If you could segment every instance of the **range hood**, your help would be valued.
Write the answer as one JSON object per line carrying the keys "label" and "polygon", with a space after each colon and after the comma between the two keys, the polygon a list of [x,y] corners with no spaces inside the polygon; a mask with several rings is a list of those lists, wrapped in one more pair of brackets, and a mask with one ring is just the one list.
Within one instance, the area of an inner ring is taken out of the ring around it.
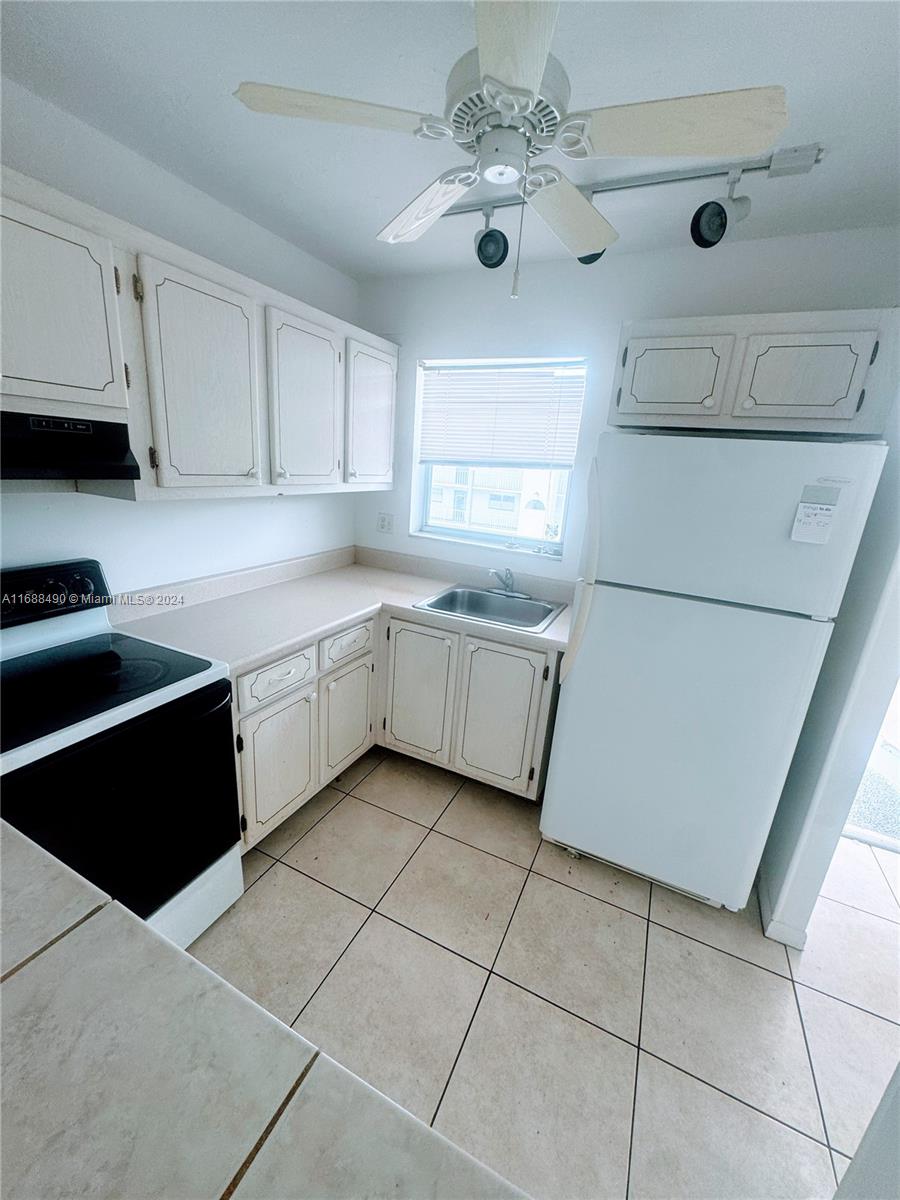
{"label": "range hood", "polygon": [[0,477],[7,479],[117,480],[141,478],[139,466],[130,449],[127,424],[123,423],[3,411],[0,415]]}

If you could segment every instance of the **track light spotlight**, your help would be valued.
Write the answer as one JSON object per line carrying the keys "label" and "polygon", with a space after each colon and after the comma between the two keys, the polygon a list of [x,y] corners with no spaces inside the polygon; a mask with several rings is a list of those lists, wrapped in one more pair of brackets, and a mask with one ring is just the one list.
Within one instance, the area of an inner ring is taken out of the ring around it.
{"label": "track light spotlight", "polygon": [[499,229],[491,228],[490,223],[492,209],[484,209],[485,223],[484,228],[476,232],[475,237],[476,254],[480,263],[488,269],[495,269],[504,263],[508,255],[509,245],[507,236]]}
{"label": "track light spotlight", "polygon": [[746,196],[735,197],[734,192],[741,175],[739,170],[728,175],[728,194],[703,204],[696,210],[691,221],[690,230],[692,240],[699,248],[713,248],[733,232],[735,225],[749,215],[751,204],[750,198]]}
{"label": "track light spotlight", "polygon": [[586,265],[592,264],[598,261],[605,252],[605,249],[598,252],[580,256],[578,258],[579,263]]}

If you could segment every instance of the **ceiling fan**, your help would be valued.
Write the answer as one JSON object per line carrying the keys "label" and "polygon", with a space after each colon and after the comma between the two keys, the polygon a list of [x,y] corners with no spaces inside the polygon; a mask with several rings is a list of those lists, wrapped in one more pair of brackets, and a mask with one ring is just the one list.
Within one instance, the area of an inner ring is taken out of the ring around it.
{"label": "ceiling fan", "polygon": [[449,73],[445,114],[441,117],[256,82],[243,82],[234,95],[254,111],[412,134],[424,139],[453,141],[475,161],[445,171],[381,230],[377,239],[391,243],[414,241],[481,179],[498,186],[516,183],[524,199],[573,256],[592,261],[618,238],[616,231],[559,168],[531,161],[553,149],[568,158],[667,156],[752,156],[769,147],[787,124],[784,88],[771,86],[629,104],[569,113],[570,83],[561,63],[549,53],[560,4],[533,0],[476,0],[475,11],[477,47],[462,56]]}

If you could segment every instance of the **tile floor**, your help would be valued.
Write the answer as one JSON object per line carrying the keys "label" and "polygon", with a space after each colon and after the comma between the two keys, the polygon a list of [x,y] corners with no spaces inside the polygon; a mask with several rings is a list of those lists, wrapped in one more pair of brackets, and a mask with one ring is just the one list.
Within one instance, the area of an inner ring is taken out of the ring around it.
{"label": "tile floor", "polygon": [[191,949],[195,955],[334,1058],[540,1200],[597,1200],[604,1197],[716,1198],[831,1197],[900,1056],[898,985],[900,897],[895,856],[842,838],[802,954],[763,938],[756,900],[740,915],[716,910],[589,859],[574,859],[540,838],[537,807],[437,768],[375,750],[369,753],[243,858],[247,892]]}

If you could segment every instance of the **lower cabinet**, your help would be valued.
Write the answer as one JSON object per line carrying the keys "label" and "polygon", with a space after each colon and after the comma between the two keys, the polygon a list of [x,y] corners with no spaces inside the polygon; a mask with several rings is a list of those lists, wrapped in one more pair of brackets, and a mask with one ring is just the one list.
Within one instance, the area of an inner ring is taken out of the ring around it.
{"label": "lower cabinet", "polygon": [[388,679],[384,743],[402,752],[443,764],[450,762],[453,711],[460,636],[427,626],[400,620],[392,620],[389,629]]}
{"label": "lower cabinet", "polygon": [[247,822],[246,841],[251,845],[276,826],[316,792],[319,786],[317,692],[314,687],[290,695],[242,718],[239,724],[239,735],[242,740],[241,763],[244,814]]}
{"label": "lower cabinet", "polygon": [[452,765],[456,770],[508,790],[523,793],[531,791],[540,764],[534,762],[535,740],[541,708],[542,687],[549,672],[546,654],[466,637],[463,649],[459,705]]}
{"label": "lower cabinet", "polygon": [[374,656],[370,654],[323,677],[320,683],[320,701],[319,712],[321,783],[325,783],[358,758],[374,741],[373,725],[374,719],[373,709],[375,690]]}

